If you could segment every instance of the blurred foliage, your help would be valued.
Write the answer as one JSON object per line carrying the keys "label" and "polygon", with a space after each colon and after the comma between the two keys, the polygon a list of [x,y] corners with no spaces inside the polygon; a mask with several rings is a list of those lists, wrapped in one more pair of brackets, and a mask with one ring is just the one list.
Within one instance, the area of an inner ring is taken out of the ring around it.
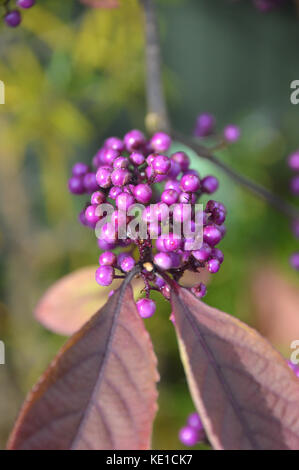
{"label": "blurred foliage", "polygon": [[[70,165],[77,160],[89,161],[106,135],[122,135],[129,128],[142,127],[145,113],[142,16],[136,0],[122,0],[120,9],[106,10],[90,9],[75,1],[44,0],[25,14],[22,27],[12,31],[1,25],[0,77],[6,84],[6,104],[0,107],[0,199],[1,221],[0,235],[1,269],[0,339],[6,343],[7,365],[0,367],[0,447],[4,446],[9,431],[25,394],[64,341],[37,324],[32,313],[41,294],[52,282],[76,268],[94,263],[98,255],[94,235],[78,225],[77,216],[83,201],[68,194],[66,186]],[[221,0],[159,0],[159,7],[166,90],[173,122],[178,129],[190,132],[197,113],[203,111],[215,112],[220,127],[231,121],[241,124],[244,138],[229,150],[220,153],[221,158],[235,168],[289,199],[287,186],[289,174],[285,164],[286,155],[298,146],[298,107],[290,105],[290,81],[299,78],[297,47],[299,37],[298,20],[286,9],[262,16],[249,2],[225,2]],[[209,286],[207,302],[252,323],[254,318],[249,286],[252,274],[266,258],[274,260],[284,275],[298,283],[298,276],[288,268],[288,256],[296,247],[286,220],[232,182],[210,164],[192,155],[193,164],[202,174],[215,173],[221,180],[219,196],[229,207],[228,234],[223,244],[226,259],[223,268]],[[169,320],[170,308],[166,301],[158,299],[162,311],[147,323],[159,358],[160,382],[160,410],[156,421],[153,446],[157,448],[180,448],[177,431],[193,407],[179,360],[173,329]]]}

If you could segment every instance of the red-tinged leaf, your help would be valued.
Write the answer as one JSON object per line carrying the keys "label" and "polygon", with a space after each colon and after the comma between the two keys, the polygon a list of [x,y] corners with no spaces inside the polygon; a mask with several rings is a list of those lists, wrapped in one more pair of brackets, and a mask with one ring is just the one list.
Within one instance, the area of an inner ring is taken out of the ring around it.
{"label": "red-tinged leaf", "polygon": [[103,308],[78,332],[68,341],[44,375],[33,389],[23,407],[8,444],[8,449],[58,450],[65,449],[133,449],[137,450],[149,448],[157,398],[156,383],[158,376],[156,369],[156,361],[149,336],[138,313],[133,299],[131,286],[125,282]]}
{"label": "red-tinged leaf", "polygon": [[107,9],[118,8],[119,6],[119,4],[117,0],[80,0],[81,3],[91,7],[94,8],[103,8]]}
{"label": "red-tinged leaf", "polygon": [[193,400],[203,421],[207,435],[214,448],[239,450],[246,449],[299,449],[299,381],[280,354],[257,332],[235,318],[203,303],[185,289],[172,291],[172,303],[181,355]]}
{"label": "red-tinged leaf", "polygon": [[255,272],[252,277],[251,290],[253,309],[257,329],[273,344],[282,351],[290,354],[290,344],[295,340],[299,339],[299,288],[287,278],[276,266],[268,265],[262,262],[263,267]]}
{"label": "red-tinged leaf", "polygon": [[[67,336],[71,335],[77,331],[91,318],[94,313],[106,303],[110,291],[118,288],[122,281],[118,279],[114,280],[111,286],[107,287],[103,287],[98,285],[95,280],[95,272],[98,266],[91,266],[79,269],[65,276],[50,287],[43,296],[39,302],[35,310],[35,316],[41,324],[53,332]],[[133,281],[137,288],[142,285],[139,280]]]}

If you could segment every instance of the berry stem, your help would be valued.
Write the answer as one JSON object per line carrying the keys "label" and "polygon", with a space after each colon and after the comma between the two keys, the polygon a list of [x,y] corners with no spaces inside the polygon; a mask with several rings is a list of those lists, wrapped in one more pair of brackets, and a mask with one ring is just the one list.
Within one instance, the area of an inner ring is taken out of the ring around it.
{"label": "berry stem", "polygon": [[169,122],[162,81],[161,60],[158,27],[154,0],[140,0],[144,10],[145,18],[145,30],[146,52],[146,62],[147,68],[146,81],[147,103],[148,112],[146,118],[146,127],[149,133],[154,133],[157,131],[169,131]]}

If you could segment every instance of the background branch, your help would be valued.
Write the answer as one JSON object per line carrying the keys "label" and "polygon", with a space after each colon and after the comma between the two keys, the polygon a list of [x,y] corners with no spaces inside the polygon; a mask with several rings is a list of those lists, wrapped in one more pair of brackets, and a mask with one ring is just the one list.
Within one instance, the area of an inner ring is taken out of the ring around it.
{"label": "background branch", "polygon": [[147,105],[148,113],[146,119],[146,125],[147,129],[151,134],[159,130],[169,132],[169,122],[163,87],[159,38],[157,19],[155,8],[154,0],[140,0],[144,10],[145,16],[145,31],[146,53],[146,77]]}

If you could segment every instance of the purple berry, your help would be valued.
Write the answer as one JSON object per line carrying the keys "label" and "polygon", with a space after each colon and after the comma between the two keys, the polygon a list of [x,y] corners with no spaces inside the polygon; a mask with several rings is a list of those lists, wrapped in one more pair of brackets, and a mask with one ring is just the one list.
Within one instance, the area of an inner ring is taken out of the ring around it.
{"label": "purple berry", "polygon": [[207,261],[211,255],[212,251],[212,248],[207,244],[203,244],[203,246],[198,250],[192,251],[192,254],[196,260],[202,263]]}
{"label": "purple berry", "polygon": [[168,238],[164,238],[164,247],[167,252],[177,251],[180,248],[181,244],[181,239],[180,239],[174,234],[170,233],[167,237]]}
{"label": "purple berry", "polygon": [[187,174],[182,177],[180,184],[182,190],[186,192],[195,192],[199,190],[200,186],[200,180],[198,176],[190,174]]}
{"label": "purple berry", "polygon": [[[205,285],[206,284],[200,283],[199,285],[191,288],[191,292],[197,297],[199,298],[203,298],[206,295],[207,289]],[[192,425],[189,421],[188,424],[192,426]],[[193,427],[195,427],[194,425]]]}
{"label": "purple berry", "polygon": [[133,257],[129,255],[127,255],[121,262],[120,266],[123,271],[125,272],[129,272],[133,269],[135,265],[135,261]]}
{"label": "purple berry", "polygon": [[154,151],[158,153],[159,152],[167,152],[171,145],[171,139],[169,135],[165,133],[161,132],[157,132],[152,138],[150,142],[150,144]]}
{"label": "purple berry", "polygon": [[184,152],[177,152],[173,154],[172,153],[171,160],[179,165],[181,170],[182,171],[184,172],[188,170],[190,162],[190,160],[186,153]]}
{"label": "purple berry", "polygon": [[295,252],[295,254],[294,252],[290,258],[290,263],[291,265],[294,269],[299,271],[299,252]]}
{"label": "purple berry", "polygon": [[211,256],[214,258],[218,259],[219,263],[222,264],[224,260],[224,256],[222,251],[219,249],[215,247],[212,249]]}
{"label": "purple berry", "polygon": [[217,178],[209,175],[210,176],[206,176],[201,182],[201,190],[206,193],[211,194],[218,190],[219,184],[219,182]]}
{"label": "purple berry", "polygon": [[118,151],[120,154],[125,148],[124,144],[122,140],[116,137],[109,137],[105,142],[105,147],[110,149]]}
{"label": "purple berry", "polygon": [[164,191],[163,192],[161,196],[161,201],[170,206],[170,205],[175,204],[178,200],[179,195],[178,192],[173,189],[168,189]]}
{"label": "purple berry", "polygon": [[141,299],[136,303],[137,307],[139,313],[142,318],[148,318],[154,315],[156,309],[156,305],[154,301],[150,299],[144,298],[146,299]]}
{"label": "purple berry", "polygon": [[179,202],[185,204],[189,203],[194,204],[195,204],[197,198],[196,194],[192,193],[181,193],[179,196]]}
{"label": "purple berry", "polygon": [[299,195],[299,175],[297,175],[293,177],[290,182],[290,188],[292,193],[297,196]]}
{"label": "purple berry", "polygon": [[179,438],[182,443],[186,446],[191,446],[189,447],[196,445],[199,441],[199,436],[198,431],[194,428],[190,426],[185,426],[180,430],[179,434]]}
{"label": "purple berry", "polygon": [[69,191],[73,194],[77,194],[77,195],[85,193],[85,188],[83,180],[83,178],[79,176],[74,176],[69,179],[68,184]]}
{"label": "purple berry", "polygon": [[84,185],[86,190],[88,194],[90,194],[97,190],[99,185],[98,184],[95,173],[89,172],[91,173],[87,173],[84,177]]}
{"label": "purple berry", "polygon": [[122,193],[122,189],[120,187],[114,186],[110,188],[108,196],[112,199],[116,199],[117,196]]}
{"label": "purple berry", "polygon": [[168,178],[174,179],[178,176],[181,171],[181,168],[179,164],[173,160],[170,160],[170,170],[168,172]]}
{"label": "purple berry", "polygon": [[103,203],[104,201],[105,203],[106,198],[105,194],[101,191],[95,191],[91,196],[91,204],[94,205],[98,205]]}
{"label": "purple berry", "polygon": [[155,173],[159,175],[165,175],[169,172],[171,165],[170,159],[166,156],[162,155],[158,155],[160,156],[155,157],[153,161],[152,162],[152,167]]}
{"label": "purple berry", "polygon": [[214,131],[215,123],[215,119],[213,115],[208,113],[203,113],[197,117],[195,130],[193,134],[197,137],[205,137],[211,135]]}
{"label": "purple berry", "polygon": [[84,176],[89,170],[89,166],[84,163],[78,162],[73,166],[72,171],[72,175],[75,176]]}
{"label": "purple berry", "polygon": [[145,161],[145,158],[143,154],[139,152],[133,152],[129,157],[133,164],[137,166],[138,166],[142,165]]}
{"label": "purple berry", "polygon": [[129,164],[129,160],[125,157],[120,156],[116,158],[113,163],[113,168],[116,169],[123,169],[127,168],[128,164]]}
{"label": "purple berry", "polygon": [[291,169],[295,171],[299,171],[299,150],[289,156],[288,159],[288,164]]}
{"label": "purple berry", "polygon": [[169,257],[169,254],[162,252],[158,252],[154,257],[154,264],[158,266],[160,269],[165,270],[169,270],[172,266],[172,259],[170,255]]}
{"label": "purple berry", "polygon": [[206,266],[209,272],[213,274],[218,272],[220,268],[220,263],[218,259],[214,258],[212,258],[207,262]]}
{"label": "purple berry", "polygon": [[96,271],[96,275],[95,275],[97,283],[102,286],[108,286],[112,283],[114,276],[114,268],[110,266],[100,266]]}
{"label": "purple berry", "polygon": [[91,226],[95,226],[96,224],[100,219],[100,217],[96,215],[96,211],[97,207],[96,205],[91,205],[87,207],[85,211],[85,217],[87,221]]}
{"label": "purple berry", "polygon": [[112,173],[112,169],[110,167],[104,166],[99,168],[96,174],[96,178],[99,186],[103,188],[109,188],[112,184],[111,175]]}
{"label": "purple berry", "polygon": [[101,159],[104,164],[105,165],[112,166],[114,162],[119,156],[119,152],[115,150],[107,148],[106,150],[105,148],[101,156]]}
{"label": "purple berry", "polygon": [[187,420],[187,424],[192,427],[198,430],[198,431],[202,431],[203,429],[203,425],[199,416],[198,413],[194,412],[195,413],[190,414]]}
{"label": "purple berry", "polygon": [[138,184],[134,189],[134,195],[137,201],[144,204],[149,203],[152,197],[152,190],[148,184]]}
{"label": "purple berry", "polygon": [[111,175],[111,178],[113,185],[117,186],[121,186],[120,187],[125,185],[129,182],[131,178],[131,174],[128,170],[120,168],[113,171]]}
{"label": "purple berry", "polygon": [[216,226],[212,225],[207,225],[209,226],[204,227],[203,233],[203,237],[204,241],[205,242],[209,245],[213,247],[218,244],[221,240],[222,239],[222,235],[220,231]]}
{"label": "purple berry", "polygon": [[111,251],[106,251],[102,253],[99,258],[99,264],[102,266],[114,266],[116,263],[117,259],[115,254]]}
{"label": "purple berry", "polygon": [[128,208],[135,203],[135,200],[133,196],[132,195],[125,192],[121,192],[116,198],[116,205],[118,208],[119,209],[123,211],[127,211]]}
{"label": "purple berry", "polygon": [[16,4],[21,8],[26,9],[30,8],[35,5],[35,0],[17,0]]}
{"label": "purple berry", "polygon": [[233,143],[237,141],[240,137],[241,132],[240,131],[239,127],[231,124],[231,125],[226,126],[223,132],[224,137],[227,142]]}
{"label": "purple berry", "polygon": [[174,189],[177,193],[181,193],[180,184],[180,182],[176,180],[167,180],[165,184],[165,190],[172,189]]}
{"label": "purple berry", "polygon": [[145,145],[146,141],[146,140],[142,132],[138,130],[132,130],[125,135],[124,140],[125,146],[128,151],[131,152],[140,148]]}
{"label": "purple berry", "polygon": [[21,16],[20,12],[17,10],[14,10],[7,12],[4,18],[4,19],[6,23],[9,27],[16,27],[20,24],[22,19]]}

